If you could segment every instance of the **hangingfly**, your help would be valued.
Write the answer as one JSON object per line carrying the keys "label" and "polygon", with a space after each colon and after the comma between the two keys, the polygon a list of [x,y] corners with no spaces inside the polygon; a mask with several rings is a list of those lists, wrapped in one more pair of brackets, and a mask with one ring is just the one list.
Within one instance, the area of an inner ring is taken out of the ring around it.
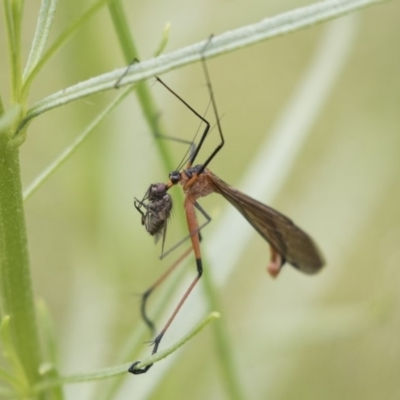
{"label": "hangingfly", "polygon": [[[178,184],[182,186],[185,197],[184,206],[192,248],[184,253],[142,297],[142,316],[149,327],[154,331],[154,325],[147,316],[145,309],[147,299],[150,294],[182,260],[193,250],[196,259],[197,275],[181,299],[165,326],[154,340],[152,354],[156,353],[162,338],[188,296],[201,277],[203,271],[200,246],[200,231],[203,226],[199,227],[196,216],[195,209],[201,212],[206,219],[208,224],[211,219],[196,200],[212,193],[218,193],[231,203],[268,243],[270,247],[270,261],[267,269],[271,276],[276,277],[286,262],[302,272],[308,274],[313,274],[319,271],[324,264],[324,259],[318,248],[310,236],[297,226],[288,218],[277,211],[250,197],[229,185],[212,173],[207,166],[224,145],[224,138],[208,71],[205,59],[204,53],[212,38],[211,36],[200,55],[213,110],[216,117],[218,132],[221,140],[219,144],[203,164],[194,165],[195,160],[205,140],[210,129],[210,123],[159,78],[156,79],[205,124],[205,128],[197,146],[191,150],[185,169],[178,169],[170,173],[168,182],[164,184],[160,183],[151,185],[142,201],[136,200],[135,205],[142,215],[142,223],[151,235],[162,235],[164,244],[167,222],[172,206],[172,200],[167,192],[172,187]],[[136,374],[146,373],[152,365],[137,369],[138,361],[131,365],[129,372]],[[142,211],[142,206],[146,211]]]}

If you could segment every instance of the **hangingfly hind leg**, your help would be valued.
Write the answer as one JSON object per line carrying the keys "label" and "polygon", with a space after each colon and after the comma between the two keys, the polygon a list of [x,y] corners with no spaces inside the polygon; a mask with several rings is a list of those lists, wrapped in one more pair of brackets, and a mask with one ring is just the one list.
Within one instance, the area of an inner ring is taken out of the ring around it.
{"label": "hangingfly hind leg", "polygon": [[[162,254],[160,258],[162,258],[177,248],[193,235],[198,235],[201,241],[201,237],[200,230],[204,227],[211,221],[211,218],[199,204],[195,201],[194,205],[202,214],[206,218],[206,222],[192,231],[190,234],[180,241],[166,252],[163,252],[168,220],[170,216],[172,208],[172,199],[166,190],[166,185],[161,183],[151,185],[142,200],[135,199],[135,207],[141,215],[141,222],[145,227],[146,231],[157,238],[162,234]],[[142,294],[141,305],[141,315],[144,321],[154,335],[155,330],[155,326],[153,322],[148,316],[146,310],[147,300],[152,293],[168,276],[191,252],[193,248],[189,248],[172,264],[162,276],[158,279]],[[146,209],[143,212],[142,208]]]}
{"label": "hangingfly hind leg", "polygon": [[[187,298],[202,276],[203,270],[200,247],[200,229],[212,220],[208,215],[196,201],[196,197],[186,195],[184,203],[184,207],[188,226],[189,233],[188,237],[183,240],[190,238],[192,245],[192,250],[195,256],[197,275],[187,289],[170,317],[164,327],[154,340],[153,345],[152,354],[156,353],[163,337]],[[196,158],[210,129],[210,123],[200,114],[160,79],[157,76],[157,80],[169,91],[184,104],[206,125],[198,144],[195,148],[191,147],[190,154],[186,165],[190,167]],[[150,328],[154,329],[154,325],[147,317],[145,308],[148,297],[159,284],[175,269],[179,262],[171,266],[161,278],[143,295],[142,306],[142,314],[147,324]],[[202,52],[201,58],[207,81],[207,85],[211,99],[212,105],[215,111],[216,107],[214,98],[205,61],[204,52],[211,40],[211,36],[205,46]],[[219,125],[219,121],[217,121],[221,142],[211,155],[206,161],[202,170],[196,172],[200,173],[216,154],[224,146],[224,139]],[[179,172],[180,166],[177,170],[170,174],[170,180],[167,184],[166,190],[180,182],[181,176]],[[142,368],[136,368],[140,361],[136,361],[130,366],[129,371],[134,374],[141,374],[146,372],[151,368],[152,364]],[[195,208],[199,210],[206,218],[206,223],[199,227],[195,212]],[[196,180],[197,173],[190,178],[193,178],[190,183],[186,182],[184,189],[189,188]],[[174,180],[174,173],[176,173],[175,177],[178,180]],[[183,258],[189,253],[185,252]],[[182,241],[177,244],[182,244]]]}
{"label": "hangingfly hind leg", "polygon": [[[188,237],[192,242],[192,247],[186,250],[179,259],[175,261],[161,277],[142,295],[141,310],[141,315],[145,322],[153,333],[155,332],[155,327],[153,322],[148,317],[146,311],[147,300],[152,293],[193,250],[196,258],[197,275],[183,296],[167,323],[162,330],[154,340],[152,354],[156,353],[159,345],[165,333],[194,287],[201,277],[203,271],[201,257],[200,248],[201,236],[200,231],[204,225],[211,221],[210,217],[197,202],[194,202],[187,198],[184,206],[190,234]],[[135,366],[141,362],[139,360],[131,365],[129,372],[136,374],[141,374],[147,372],[151,365],[141,369],[135,369]],[[195,212],[194,207],[198,209],[207,219],[206,223],[199,227],[198,224]]]}
{"label": "hangingfly hind leg", "polygon": [[[185,292],[172,314],[168,320],[164,327],[154,340],[153,345],[152,354],[155,354],[164,335],[180,310],[182,306],[200,279],[202,275],[203,270],[200,249],[200,236],[198,232],[199,227],[198,226],[194,208],[194,203],[190,198],[186,198],[184,206],[188,224],[189,230],[192,233],[191,236],[192,245],[196,260],[197,275]],[[134,368],[141,362],[136,360],[130,367],[128,371],[134,374],[142,374],[146,372],[151,368],[152,364],[140,369]],[[157,285],[163,281],[164,279],[171,271],[167,271],[166,275],[162,277],[161,281],[157,283]],[[183,256],[187,256],[186,252]]]}

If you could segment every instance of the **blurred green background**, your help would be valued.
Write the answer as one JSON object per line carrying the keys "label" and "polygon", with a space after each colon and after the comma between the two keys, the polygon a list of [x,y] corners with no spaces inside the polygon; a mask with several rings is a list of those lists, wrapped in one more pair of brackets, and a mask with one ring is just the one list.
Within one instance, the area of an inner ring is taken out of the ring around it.
{"label": "blurred green background", "polygon": [[[227,327],[237,374],[246,399],[400,399],[400,290],[400,187],[400,54],[397,41],[400,36],[400,3],[391,2],[356,13],[349,21],[354,31],[350,53],[289,174],[271,206],[290,216],[316,239],[326,255],[327,266],[317,277],[305,277],[287,266],[275,282],[264,273],[269,256],[266,244],[256,233],[236,262],[235,269],[218,291],[224,323]],[[144,328],[139,313],[137,293],[144,291],[175,257],[159,260],[160,249],[142,227],[132,197],[142,197],[150,182],[166,181],[169,171],[165,171],[135,96],[131,96],[98,128],[95,134],[25,205],[35,294],[46,302],[52,316],[59,349],[61,373],[87,372],[132,359],[129,354],[122,360],[117,357],[135,330]],[[224,180],[240,188],[245,173],[307,68],[327,25],[321,25],[209,60],[208,64],[227,143],[210,168]],[[171,26],[167,52],[282,12],[313,2],[309,1],[189,2],[178,0],[171,2],[151,1],[145,2],[123,1],[142,61],[152,56],[167,21]],[[210,326],[178,352],[165,370],[159,362],[146,376],[125,376],[113,399],[227,399]],[[30,104],[49,94],[96,75],[125,65],[106,6],[58,52],[35,82]],[[21,149],[23,182],[26,187],[86,126],[116,95],[110,91],[58,108],[34,120],[28,129],[28,138]],[[156,99],[164,126],[170,135],[191,140],[199,122],[163,88],[150,80],[151,92]],[[199,63],[164,74],[162,78],[201,113],[207,108],[208,96]],[[54,25],[54,37],[92,2],[71,0],[60,2]],[[188,301],[161,346],[166,347],[183,334],[183,323],[188,319],[197,321],[205,314]],[[205,248],[228,204],[215,195],[200,202],[214,220],[203,233]],[[109,382],[68,386],[67,398],[97,398],[99,391],[113,383]],[[39,2],[26,2],[23,41],[27,52],[34,32]],[[180,222],[179,200],[169,228],[167,248],[186,234]],[[3,99],[7,99],[8,69],[2,56],[0,76]],[[181,144],[167,143],[177,165],[185,149]],[[215,130],[199,159],[200,163],[218,141]],[[6,53],[4,32],[1,28],[0,53]],[[194,274],[194,263],[185,267],[191,278]],[[154,302],[164,298],[162,292],[154,295]],[[150,350],[143,344],[143,355]]]}

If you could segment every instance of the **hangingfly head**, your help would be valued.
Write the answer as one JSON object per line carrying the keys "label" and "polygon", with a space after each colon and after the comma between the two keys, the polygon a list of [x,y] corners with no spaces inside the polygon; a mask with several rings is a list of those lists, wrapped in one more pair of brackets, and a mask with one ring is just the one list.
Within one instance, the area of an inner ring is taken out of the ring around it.
{"label": "hangingfly head", "polygon": [[181,178],[181,173],[178,171],[172,171],[169,175],[170,182],[170,186],[177,184],[180,180]]}

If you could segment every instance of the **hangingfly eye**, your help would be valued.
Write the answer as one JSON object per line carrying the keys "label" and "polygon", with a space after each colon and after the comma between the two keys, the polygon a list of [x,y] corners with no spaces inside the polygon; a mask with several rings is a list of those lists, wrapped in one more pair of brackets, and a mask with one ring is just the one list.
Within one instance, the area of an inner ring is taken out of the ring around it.
{"label": "hangingfly eye", "polygon": [[[313,274],[319,271],[325,263],[321,253],[311,237],[284,215],[264,204],[250,197],[229,185],[212,173],[207,167],[224,145],[224,138],[207,67],[205,60],[204,53],[212,38],[210,37],[205,46],[201,55],[202,64],[220,139],[220,143],[202,164],[193,165],[210,130],[210,123],[158,77],[156,79],[206,125],[197,146],[191,143],[191,149],[185,169],[173,171],[169,174],[169,181],[165,184],[152,184],[141,202],[136,199],[135,206],[142,215],[142,222],[149,233],[155,235],[162,231],[164,236],[163,245],[164,245],[166,226],[172,207],[172,201],[167,192],[172,187],[178,184],[182,186],[185,197],[184,206],[191,243],[196,262],[197,275],[185,293],[164,327],[154,340],[152,354],[156,353],[162,338],[183,304],[202,275],[203,271],[200,244],[200,231],[205,224],[199,227],[195,211],[200,211],[209,223],[211,219],[200,205],[197,200],[211,193],[217,193],[221,195],[237,209],[269,245],[270,249],[270,259],[267,269],[271,276],[276,277],[286,262],[302,272],[308,274]],[[190,251],[186,251],[155,283],[142,297],[142,316],[149,327],[153,330],[154,325],[147,316],[145,307],[149,294],[154,290]],[[151,365],[138,369],[139,360],[131,365],[129,372],[136,374],[141,374],[147,372]],[[145,207],[145,213],[140,209]],[[171,250],[163,254],[168,254]]]}

